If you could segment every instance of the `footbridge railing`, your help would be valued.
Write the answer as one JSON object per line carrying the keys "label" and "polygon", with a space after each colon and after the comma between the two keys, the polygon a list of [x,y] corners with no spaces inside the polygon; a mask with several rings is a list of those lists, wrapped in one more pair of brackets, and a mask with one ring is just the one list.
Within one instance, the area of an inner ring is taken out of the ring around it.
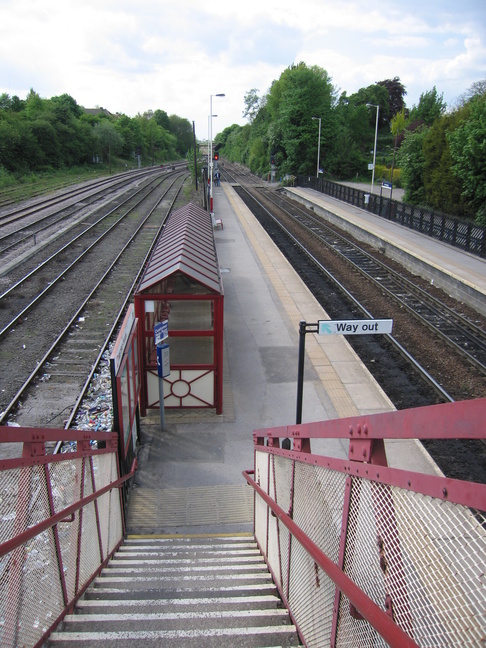
{"label": "footbridge railing", "polygon": [[[387,466],[386,439],[404,439],[403,452],[407,451],[406,439],[486,439],[484,421],[486,399],[476,400],[361,417],[273,428],[254,432],[254,469],[243,474],[255,491],[255,536],[305,646],[438,646],[481,645],[486,635],[486,485],[478,484]],[[348,459],[341,459],[312,452],[327,439],[349,439]]]}
{"label": "footbridge railing", "polygon": [[[68,612],[121,544],[124,532],[123,505],[120,490],[122,484],[134,475],[135,462],[130,473],[120,478],[118,464],[118,437],[116,433],[10,427],[1,427],[0,432],[0,645],[5,648],[41,646],[44,640]],[[69,442],[72,452],[52,455],[52,449],[59,442]]]}

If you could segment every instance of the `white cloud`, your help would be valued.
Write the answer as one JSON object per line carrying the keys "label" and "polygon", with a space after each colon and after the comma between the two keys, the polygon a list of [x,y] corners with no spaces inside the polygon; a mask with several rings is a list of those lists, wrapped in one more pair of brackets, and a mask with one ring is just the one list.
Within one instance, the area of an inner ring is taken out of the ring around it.
{"label": "white cloud", "polygon": [[24,97],[32,86],[44,98],[68,92],[83,106],[101,106],[131,115],[158,108],[196,122],[197,137],[206,137],[210,94],[225,92],[226,98],[217,101],[217,115],[213,129],[215,133],[234,123],[243,124],[244,95],[249,90],[257,87],[262,95],[289,65],[302,61],[325,68],[338,88],[350,94],[377,81],[398,76],[407,88],[407,105],[418,102],[420,94],[436,86],[449,104],[470,85],[486,76],[486,12],[483,0],[430,0],[427,4],[421,0],[384,4],[375,0],[299,0],[248,0],[244,3],[203,3],[187,0],[179,4],[163,0],[29,0],[0,0],[2,19],[0,23],[0,91]]}

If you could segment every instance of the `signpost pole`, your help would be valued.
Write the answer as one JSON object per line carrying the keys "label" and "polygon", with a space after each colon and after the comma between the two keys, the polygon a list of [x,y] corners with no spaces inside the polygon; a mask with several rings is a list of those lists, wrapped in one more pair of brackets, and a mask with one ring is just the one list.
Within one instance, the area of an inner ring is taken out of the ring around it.
{"label": "signpost pole", "polygon": [[160,422],[161,430],[165,432],[165,414],[164,399],[164,395],[163,378],[160,374],[158,379],[159,395],[159,400],[160,418]]}
{"label": "signpost pole", "polygon": [[302,420],[303,393],[304,375],[305,344],[306,321],[301,320],[299,324],[299,345],[298,368],[297,397],[296,420],[296,424],[300,424]]}
{"label": "signpost pole", "polygon": [[296,424],[302,424],[303,390],[304,380],[305,338],[306,333],[316,333],[320,335],[348,335],[391,334],[393,325],[393,319],[380,319],[376,320],[320,320],[316,323],[307,324],[303,319],[299,324],[299,347],[298,368],[297,391]]}

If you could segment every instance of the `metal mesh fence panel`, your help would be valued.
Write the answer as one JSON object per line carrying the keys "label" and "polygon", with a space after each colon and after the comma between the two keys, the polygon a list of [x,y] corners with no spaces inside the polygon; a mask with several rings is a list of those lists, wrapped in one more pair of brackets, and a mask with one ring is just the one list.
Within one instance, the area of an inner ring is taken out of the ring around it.
{"label": "metal mesh fence panel", "polygon": [[[486,513],[406,489],[355,476],[288,458],[255,452],[261,488],[268,492],[299,528],[338,566],[340,558],[340,540],[344,537],[343,572],[418,645],[431,648],[456,645],[479,646],[486,636]],[[281,573],[281,588],[307,646],[328,646],[334,629],[336,646],[387,646],[386,642],[350,603],[349,599],[341,593],[338,616],[334,615],[336,585],[310,556],[305,547],[294,539],[288,530],[270,514],[267,557],[275,573]],[[257,540],[267,548],[267,506],[257,497],[259,523],[256,527]]]}
{"label": "metal mesh fence panel", "polygon": [[[116,546],[122,538],[122,515],[119,490],[115,488],[46,530],[42,530],[0,558],[0,645],[6,648],[35,645],[64,611],[65,607],[87,583],[99,567],[101,562]],[[107,453],[94,457],[93,462],[88,458],[69,458],[67,454],[63,460],[2,471],[0,485],[0,545],[12,541],[22,533],[58,514],[81,499],[118,479],[116,453]],[[99,549],[102,538],[103,557]]]}

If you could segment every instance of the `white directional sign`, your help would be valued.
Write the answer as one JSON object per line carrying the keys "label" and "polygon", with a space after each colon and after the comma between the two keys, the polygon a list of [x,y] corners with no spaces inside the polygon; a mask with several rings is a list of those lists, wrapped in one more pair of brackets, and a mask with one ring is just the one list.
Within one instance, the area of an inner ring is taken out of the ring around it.
{"label": "white directional sign", "polygon": [[334,334],[349,335],[378,334],[388,334],[392,333],[393,319],[382,319],[378,320],[342,320],[338,321],[328,320],[318,320],[318,333],[321,335],[336,335]]}
{"label": "white directional sign", "polygon": [[155,344],[158,345],[162,343],[168,336],[168,319],[161,322],[155,323],[154,328],[154,332]]}

